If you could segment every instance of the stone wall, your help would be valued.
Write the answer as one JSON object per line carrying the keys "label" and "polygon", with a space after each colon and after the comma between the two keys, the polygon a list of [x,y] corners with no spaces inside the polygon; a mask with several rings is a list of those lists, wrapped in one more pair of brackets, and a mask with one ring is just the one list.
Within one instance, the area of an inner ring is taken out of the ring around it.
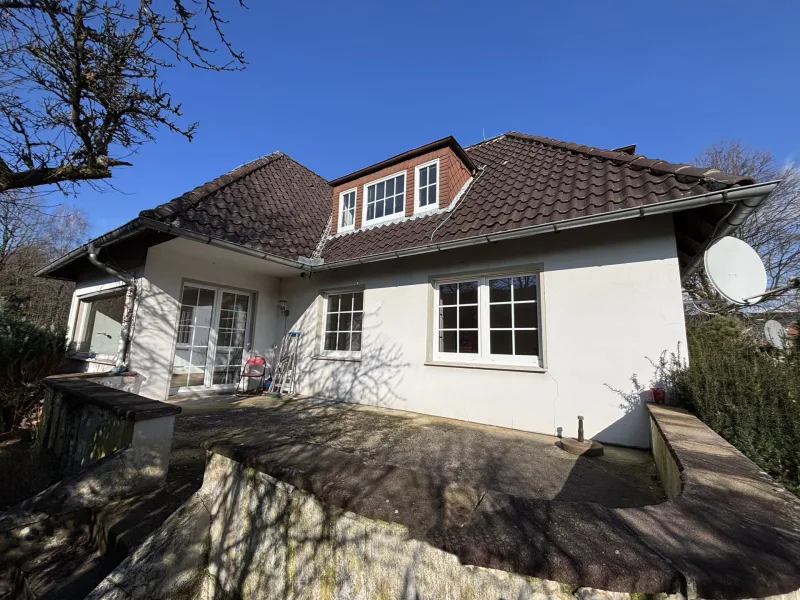
{"label": "stone wall", "polygon": [[[638,594],[616,593],[529,577],[499,570],[460,564],[457,557],[409,535],[407,527],[368,518],[321,503],[315,496],[222,455],[210,453],[202,489],[97,588],[86,600],[161,599],[252,600],[293,598],[297,600],[392,599],[452,599],[511,598],[518,600],[638,600]],[[662,594],[659,598],[681,598]]]}
{"label": "stone wall", "polygon": [[125,448],[135,448],[145,464],[162,470],[165,477],[169,458],[174,416],[181,408],[144,398],[128,392],[124,389],[135,385],[135,380],[124,376],[98,376],[94,373],[51,377],[45,380],[47,387],[42,419],[37,434],[37,440],[41,449],[50,454],[64,477],[77,473],[106,456]]}

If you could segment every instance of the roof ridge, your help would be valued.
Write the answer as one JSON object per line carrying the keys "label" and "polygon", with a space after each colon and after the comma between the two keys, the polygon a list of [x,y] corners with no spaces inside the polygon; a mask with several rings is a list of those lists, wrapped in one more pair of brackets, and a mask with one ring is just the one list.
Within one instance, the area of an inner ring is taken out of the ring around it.
{"label": "roof ridge", "polygon": [[464,147],[465,150],[472,148],[475,148],[483,144],[498,141],[507,135],[517,133],[512,131],[508,131],[510,132],[505,132],[483,140],[470,145]]}
{"label": "roof ridge", "polygon": [[326,184],[330,187],[330,185],[327,179],[315,171],[311,169],[304,164],[295,159],[291,156],[287,154],[281,152],[282,156],[290,160],[310,173],[320,179]]}
{"label": "roof ridge", "polygon": [[280,158],[286,156],[291,159],[281,151],[277,150],[271,153],[245,163],[172,199],[152,209],[147,209],[140,212],[139,216],[146,217],[153,216],[170,217],[196,204],[213,193],[217,192],[251,174],[257,170],[275,162]]}
{"label": "roof ridge", "polygon": [[709,180],[730,185],[743,185],[755,183],[753,179],[737,175],[725,173],[716,169],[711,169],[696,167],[687,163],[674,163],[661,159],[655,159],[649,158],[642,154],[629,154],[616,150],[610,150],[547,137],[521,133],[514,131],[509,131],[506,135],[519,139],[533,141],[555,147],[603,159],[625,163],[635,168],[641,168],[651,171],[689,177],[700,180]]}

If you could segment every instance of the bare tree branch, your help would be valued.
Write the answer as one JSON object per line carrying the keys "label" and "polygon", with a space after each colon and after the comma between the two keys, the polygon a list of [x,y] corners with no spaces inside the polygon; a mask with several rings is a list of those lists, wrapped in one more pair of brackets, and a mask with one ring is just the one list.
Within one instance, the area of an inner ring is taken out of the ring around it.
{"label": "bare tree branch", "polygon": [[[781,183],[755,214],[750,217],[737,232],[737,236],[755,248],[764,262],[767,271],[769,288],[785,284],[789,276],[800,276],[800,170],[793,165],[778,165],[769,151],[748,148],[737,141],[722,141],[706,148],[693,162],[699,166],[718,169],[724,172],[750,177],[760,182],[781,179]],[[721,300],[712,286],[702,270],[684,287],[687,293],[693,300]],[[786,309],[796,303],[796,294],[791,293],[768,301],[760,308],[774,311]],[[718,312],[738,310],[735,306],[724,303],[708,304]]]}
{"label": "bare tree branch", "polygon": [[[66,185],[112,177],[112,168],[130,164],[120,158],[129,155],[140,145],[153,140],[157,131],[164,128],[192,140],[197,123],[185,123],[181,107],[164,88],[162,71],[173,66],[167,57],[200,68],[218,71],[242,69],[245,63],[243,54],[236,52],[224,33],[224,23],[214,0],[172,0],[170,8],[155,7],[153,0],[0,0],[0,191],[51,184]],[[211,45],[202,41],[197,32],[199,24],[211,24]]]}

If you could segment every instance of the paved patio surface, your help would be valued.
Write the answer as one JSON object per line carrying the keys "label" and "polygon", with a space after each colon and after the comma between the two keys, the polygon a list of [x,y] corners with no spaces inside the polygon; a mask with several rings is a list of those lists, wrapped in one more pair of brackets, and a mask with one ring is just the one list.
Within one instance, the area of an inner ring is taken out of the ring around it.
{"label": "paved patio surface", "polygon": [[205,440],[225,438],[243,430],[259,430],[327,446],[362,457],[373,462],[429,473],[451,481],[522,497],[573,502],[594,502],[609,507],[632,507],[654,504],[665,500],[651,455],[645,451],[608,447],[604,457],[581,458],[568,454],[556,447],[557,438],[548,436],[386,409],[314,400],[280,400],[261,397],[244,399],[213,397],[175,401],[184,409],[176,420],[170,475],[185,481],[196,480],[198,485],[202,477],[205,455],[199,444]]}

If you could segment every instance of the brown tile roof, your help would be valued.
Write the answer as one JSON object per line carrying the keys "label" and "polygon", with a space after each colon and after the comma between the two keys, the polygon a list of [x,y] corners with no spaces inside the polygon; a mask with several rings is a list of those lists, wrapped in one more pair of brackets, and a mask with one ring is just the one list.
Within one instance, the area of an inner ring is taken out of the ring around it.
{"label": "brown tile roof", "polygon": [[[511,132],[466,148],[466,153],[480,172],[454,209],[355,231],[330,238],[324,244],[322,256],[327,264],[353,259],[532,226],[691,196],[740,184],[750,184],[752,180],[633,154],[633,145],[617,150],[606,150],[530,135]],[[139,215],[287,259],[311,257],[324,234],[331,210],[331,183],[281,152],[275,152],[239,167],[164,204]],[[431,143],[450,143],[452,137]]]}
{"label": "brown tile roof", "polygon": [[451,212],[444,212],[358,230],[331,238],[325,245],[322,255],[326,264],[483,235],[641,206],[701,194],[734,186],[754,183],[751,179],[728,175],[714,169],[703,169],[632,154],[630,146],[620,150],[606,150],[542,137],[510,132],[465,149],[474,162],[482,168],[473,183]]}
{"label": "brown tile roof", "polygon": [[331,189],[326,180],[281,152],[274,152],[239,167],[172,200],[153,209],[142,211],[139,216],[154,219],[196,232],[280,257],[295,260],[300,256],[311,256],[322,235],[330,215],[331,205]]}

